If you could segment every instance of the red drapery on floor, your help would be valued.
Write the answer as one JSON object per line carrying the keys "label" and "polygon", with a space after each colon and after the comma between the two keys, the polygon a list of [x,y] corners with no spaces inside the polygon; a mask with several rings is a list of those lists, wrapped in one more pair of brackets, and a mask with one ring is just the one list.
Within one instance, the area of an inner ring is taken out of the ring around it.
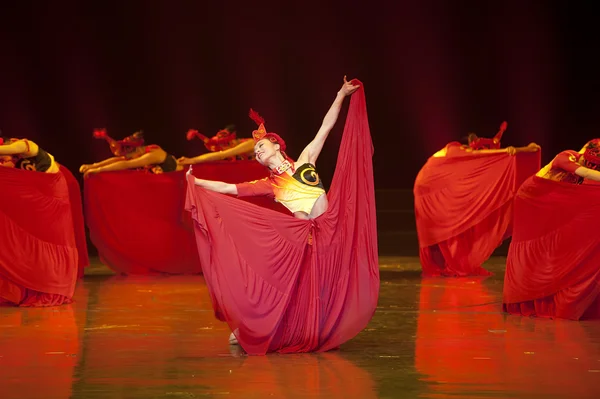
{"label": "red drapery on floor", "polygon": [[600,318],[600,233],[595,222],[600,212],[600,185],[577,185],[561,182],[552,181],[534,176],[525,182],[515,198],[514,231],[508,257],[504,286],[504,309],[511,313],[578,320],[582,318]]}
{"label": "red drapery on floor", "polygon": [[79,259],[73,226],[72,211],[68,186],[63,173],[52,174],[0,167],[0,186],[2,190],[0,197],[0,303],[25,306],[52,306],[71,302],[76,283]]}
{"label": "red drapery on floor", "polygon": [[351,339],[367,325],[375,310],[378,297],[379,277],[372,161],[373,148],[369,130],[364,92],[361,87],[351,98],[336,168],[330,191],[328,211],[315,220],[302,220],[194,186],[188,185],[186,208],[192,212],[198,248],[216,317],[228,324],[242,346],[249,354],[259,355],[275,351],[286,353],[330,350]]}
{"label": "red drapery on floor", "polygon": [[184,204],[185,186],[184,172],[174,172],[159,174],[153,174],[136,171],[121,171],[93,174],[84,181],[84,191],[85,215],[92,243],[96,246],[102,262],[117,272],[124,274],[200,274],[201,270],[190,222],[185,222],[182,210]]}
{"label": "red drapery on floor", "polygon": [[64,166],[60,165],[60,170],[63,174],[66,180],[68,188],[72,214],[73,226],[78,254],[78,278],[82,278],[84,275],[84,269],[89,266],[89,258],[85,228],[83,213],[83,209],[80,185],[71,172]]}
{"label": "red drapery on floor", "polygon": [[540,169],[540,151],[533,153],[519,153],[515,156],[504,154],[471,154],[443,157],[431,157],[418,174],[414,187],[416,221],[420,248],[420,257],[424,276],[453,276],[490,275],[481,266],[501,243],[511,235],[512,207],[512,200],[522,182]]}
{"label": "red drapery on floor", "polygon": [[[112,269],[123,274],[193,274],[202,272],[199,260],[189,213],[183,210],[186,191],[185,171],[157,174],[152,174],[136,171],[120,171],[94,174],[84,181],[85,213],[91,240],[96,247],[103,262]],[[195,165],[193,169],[195,175],[201,178],[219,180],[232,183],[263,178],[268,175],[268,169],[253,161],[223,161]],[[284,207],[263,198],[256,198],[249,201],[259,205],[289,213]]]}

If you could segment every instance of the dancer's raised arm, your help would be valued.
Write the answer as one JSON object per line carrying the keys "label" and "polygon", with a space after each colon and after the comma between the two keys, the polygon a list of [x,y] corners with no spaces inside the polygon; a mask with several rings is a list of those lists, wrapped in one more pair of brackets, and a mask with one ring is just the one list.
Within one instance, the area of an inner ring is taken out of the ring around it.
{"label": "dancer's raised arm", "polygon": [[315,137],[305,148],[299,157],[297,162],[302,163],[308,163],[315,164],[321,152],[326,139],[337,121],[341,107],[346,96],[348,96],[355,92],[359,87],[358,85],[354,85],[346,80],[346,76],[344,76],[344,82],[342,87],[338,92],[336,97],[332,105],[323,120],[322,124]]}

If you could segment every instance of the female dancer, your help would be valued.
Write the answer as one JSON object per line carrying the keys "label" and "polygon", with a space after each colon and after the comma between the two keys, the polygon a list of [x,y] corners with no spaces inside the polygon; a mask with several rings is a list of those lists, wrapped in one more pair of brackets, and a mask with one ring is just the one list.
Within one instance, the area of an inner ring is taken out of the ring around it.
{"label": "female dancer", "polygon": [[[539,169],[539,146],[534,143],[518,148],[513,147],[501,148],[501,138],[508,125],[504,121],[494,138],[480,138],[471,132],[468,138],[468,145],[452,142],[428,159],[416,178],[414,188],[416,220],[420,251],[420,260],[424,276],[457,276],[490,275],[482,266],[498,246],[510,236],[512,216],[512,200],[519,185]],[[515,154],[528,152],[538,152],[534,154]]]}
{"label": "female dancer", "polygon": [[0,166],[11,167],[26,170],[43,172],[48,173],[59,173],[59,166],[55,161],[53,156],[42,149],[33,141],[26,139],[9,138],[6,142],[0,137]]}
{"label": "female dancer", "polygon": [[236,131],[234,125],[230,125],[219,131],[214,137],[209,138],[201,134],[196,130],[189,130],[186,137],[189,141],[196,137],[203,140],[205,147],[211,152],[191,158],[181,157],[177,160],[180,165],[191,165],[199,163],[230,159],[241,160],[254,159],[254,142],[251,138],[245,139],[240,139],[236,138]]}
{"label": "female dancer", "polygon": [[111,150],[115,156],[94,164],[85,164],[80,167],[80,171],[86,177],[94,173],[132,169],[144,170],[155,174],[183,170],[183,166],[178,165],[175,157],[167,153],[159,145],[144,145],[143,133],[140,131],[133,134],[120,141],[115,140],[108,136],[105,129],[96,129],[93,134],[95,138],[104,139],[109,143]]}
{"label": "female dancer", "polygon": [[[236,184],[205,180],[188,175],[188,191],[186,206],[195,222],[195,233],[204,274],[210,293],[216,317],[228,323],[234,335],[230,341],[237,342],[250,354],[263,354],[274,351],[286,353],[330,350],[349,340],[364,328],[373,315],[377,302],[379,282],[372,161],[372,144],[369,131],[364,91],[358,81],[348,82],[344,77],[344,83],[315,137],[294,162],[287,154],[285,142],[278,134],[267,132],[262,119],[251,110],[251,115],[260,127],[253,132],[256,160],[270,169],[270,176],[258,181]],[[331,188],[327,194],[314,166],[326,138],[336,122],[344,99],[353,92]],[[294,214],[295,218],[219,194],[272,196]]]}
{"label": "female dancer", "polygon": [[264,120],[252,110],[250,115],[259,126],[258,130],[253,131],[255,157],[260,164],[266,166],[271,172],[271,176],[254,182],[235,184],[204,180],[195,178],[195,184],[207,189],[221,193],[241,196],[255,196],[264,195],[271,196],[288,208],[297,218],[306,219],[313,219],[321,215],[327,210],[328,204],[324,187],[315,168],[315,164],[326,139],[337,120],[344,98],[355,92],[359,87],[347,81],[344,76],[344,84],[340,90],[331,108],[324,118],[323,123],[314,139],[308,144],[300,155],[297,161],[293,161],[285,152],[286,145],[283,139],[275,133],[267,133],[264,124]]}
{"label": "female dancer", "polygon": [[536,175],[543,178],[555,181],[559,181],[576,184],[582,184],[585,179],[596,181],[600,181],[600,177],[598,153],[600,152],[600,139],[595,139],[590,141],[578,152],[571,150],[562,151],[547,165],[539,171]]}
{"label": "female dancer", "polygon": [[517,147],[509,146],[505,148],[501,148],[501,138],[507,127],[507,122],[503,122],[501,125],[499,130],[493,138],[485,138],[479,137],[474,133],[469,133],[467,137],[467,143],[466,145],[456,141],[449,143],[444,148],[433,155],[433,157],[458,156],[468,154],[481,154],[506,153],[510,155],[514,155],[519,152],[534,152],[540,149],[540,146],[535,143],[531,143],[525,147]]}
{"label": "female dancer", "polygon": [[56,163],[53,157],[29,139],[12,139],[0,142],[0,163],[6,168],[0,168],[0,186],[2,190],[0,197],[0,240],[2,247],[0,254],[0,306],[55,306],[71,302],[78,274],[82,275],[83,269],[88,263],[83,224],[80,193],[76,182],[66,169]]}
{"label": "female dancer", "polygon": [[600,236],[593,221],[600,211],[600,139],[594,139],[587,143],[582,153],[570,150],[561,152],[545,167],[523,184],[516,195],[514,203],[514,232],[508,256],[504,285],[503,307],[506,312],[520,315],[572,319],[600,319]]}

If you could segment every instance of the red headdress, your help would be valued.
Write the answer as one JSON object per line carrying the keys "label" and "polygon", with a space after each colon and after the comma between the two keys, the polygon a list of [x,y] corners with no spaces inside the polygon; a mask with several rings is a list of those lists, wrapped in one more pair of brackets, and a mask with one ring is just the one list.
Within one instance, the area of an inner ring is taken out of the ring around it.
{"label": "red headdress", "polygon": [[250,108],[249,117],[258,125],[258,129],[253,131],[252,134],[255,143],[263,139],[267,139],[273,143],[276,143],[280,145],[280,150],[287,159],[287,156],[285,155],[286,146],[285,142],[278,134],[270,132],[268,134],[264,125],[264,120],[257,112]]}
{"label": "red headdress", "polygon": [[209,151],[213,152],[222,151],[231,147],[232,141],[236,139],[236,134],[235,127],[232,126],[218,131],[216,135],[210,138],[203,135],[196,130],[192,129],[188,130],[187,135],[186,133],[187,140],[191,140],[195,137],[197,137],[203,141],[205,146]]}
{"label": "red headdress", "polygon": [[93,136],[98,139],[105,139],[109,144],[110,148],[112,152],[115,156],[122,156],[128,153],[135,151],[139,147],[144,145],[143,131],[139,131],[123,139],[118,141],[113,139],[107,135],[106,129],[94,129]]}
{"label": "red headdress", "polygon": [[476,150],[487,149],[499,149],[501,145],[501,139],[504,132],[507,128],[507,121],[503,121],[498,132],[492,139],[486,138],[478,138],[472,141],[469,145],[472,149]]}
{"label": "red headdress", "polygon": [[600,166],[600,139],[593,139],[586,144],[586,148],[583,154],[584,160],[589,163]]}

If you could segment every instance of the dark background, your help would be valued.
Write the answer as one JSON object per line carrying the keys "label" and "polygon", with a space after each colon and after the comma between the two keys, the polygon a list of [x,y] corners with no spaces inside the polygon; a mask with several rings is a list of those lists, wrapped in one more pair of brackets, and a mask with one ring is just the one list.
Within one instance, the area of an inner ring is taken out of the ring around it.
{"label": "dark background", "polygon": [[[251,106],[264,115],[268,129],[279,133],[288,141],[289,154],[296,157],[316,132],[345,75],[364,81],[375,152],[376,188],[410,188],[426,158],[449,142],[474,131],[481,135],[493,135],[503,119],[509,122],[503,145],[526,145],[533,140],[543,146],[543,163],[565,148],[579,149],[588,139],[598,136],[598,21],[591,2],[583,8],[579,2],[521,1],[352,1],[338,2],[120,1],[57,1],[6,1],[0,7],[0,126],[5,136],[32,138],[70,169],[110,156],[107,143],[91,138],[94,127],[107,127],[109,134],[117,139],[143,128],[148,142],[158,144],[175,155],[195,155],[205,151],[200,142],[186,142],[185,131],[193,127],[210,136],[228,123],[236,123],[239,135],[248,137],[255,125],[246,115]],[[338,124],[318,163],[325,180],[332,176],[343,119]]]}

